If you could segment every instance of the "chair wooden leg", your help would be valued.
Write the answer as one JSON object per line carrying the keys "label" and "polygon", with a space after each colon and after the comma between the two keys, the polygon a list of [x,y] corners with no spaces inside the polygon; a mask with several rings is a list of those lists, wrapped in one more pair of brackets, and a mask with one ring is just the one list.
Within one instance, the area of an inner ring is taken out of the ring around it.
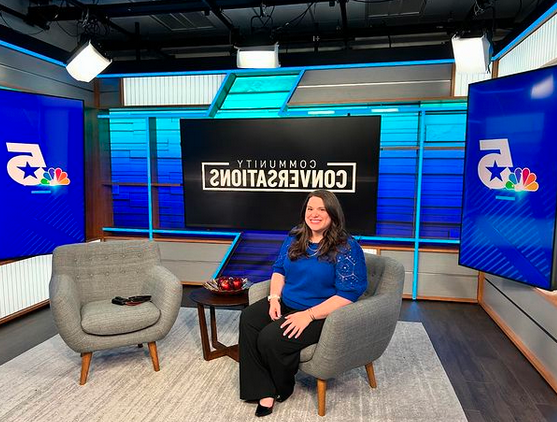
{"label": "chair wooden leg", "polygon": [[160,370],[158,356],[157,351],[156,342],[149,342],[148,345],[150,355],[152,360],[153,366],[155,371],[159,371]]}
{"label": "chair wooden leg", "polygon": [[325,410],[326,388],[327,383],[326,380],[318,379],[317,380],[317,384],[318,404],[318,415],[321,416],[325,416],[326,411]]}
{"label": "chair wooden leg", "polygon": [[376,388],[377,386],[374,370],[373,366],[373,362],[371,362],[365,365],[370,387],[372,388]]}
{"label": "chair wooden leg", "polygon": [[90,364],[92,356],[92,352],[84,352],[86,353],[81,353],[82,360],[82,364],[80,381],[80,385],[84,385],[86,383],[90,366]]}

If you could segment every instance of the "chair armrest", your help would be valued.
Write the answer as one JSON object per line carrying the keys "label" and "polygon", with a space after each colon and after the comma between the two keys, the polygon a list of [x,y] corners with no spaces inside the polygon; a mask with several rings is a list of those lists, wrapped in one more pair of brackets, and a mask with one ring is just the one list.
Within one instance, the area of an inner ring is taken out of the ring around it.
{"label": "chair armrest", "polygon": [[63,274],[52,275],[49,286],[50,307],[55,324],[61,337],[74,351],[78,351],[79,347],[84,335],[81,325],[81,303],[78,290],[73,280],[69,275]]}
{"label": "chair armrest", "polygon": [[174,323],[181,305],[183,291],[183,287],[177,277],[166,268],[162,266],[158,265],[152,267],[147,271],[146,278],[145,293],[151,295],[153,304],[161,311],[161,318],[159,321],[164,325],[168,325],[169,330]]}
{"label": "chair armrest", "polygon": [[270,280],[256,283],[251,286],[248,291],[249,303],[250,305],[268,296],[270,291]]}
{"label": "chair armrest", "polygon": [[358,301],[338,309],[333,312],[327,317],[313,357],[301,367],[303,371],[322,379],[329,379],[344,371],[365,365],[377,359],[385,350],[394,332],[400,311],[401,297],[394,294],[379,294]]}

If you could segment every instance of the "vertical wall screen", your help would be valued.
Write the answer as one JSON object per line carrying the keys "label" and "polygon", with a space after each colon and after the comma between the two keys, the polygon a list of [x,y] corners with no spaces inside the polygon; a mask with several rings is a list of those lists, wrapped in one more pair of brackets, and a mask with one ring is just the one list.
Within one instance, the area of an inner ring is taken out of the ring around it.
{"label": "vertical wall screen", "polygon": [[148,138],[147,125],[145,119],[112,119],[110,123],[111,161],[113,208],[114,226],[119,227],[148,227],[147,166],[147,158]]}
{"label": "vertical wall screen", "polygon": [[156,190],[155,201],[158,201],[158,227],[165,229],[178,229],[184,227],[184,216],[182,212],[176,212],[184,207],[182,187],[182,170],[179,127],[179,122],[177,118],[158,118],[156,121],[156,142],[154,142],[154,151],[156,151],[156,172],[154,180],[158,183]]}
{"label": "vertical wall screen", "polygon": [[448,112],[426,113],[425,118],[425,128],[424,157],[422,174],[421,211],[421,220],[420,237],[426,239],[460,239],[461,202],[463,187],[464,158],[466,119],[464,112],[446,111]]}
{"label": "vertical wall screen", "polygon": [[377,213],[377,227],[376,232],[378,236],[393,237],[412,237],[414,232],[414,212],[417,168],[419,121],[417,113],[398,113],[382,115],[382,124],[380,140],[380,150]]}

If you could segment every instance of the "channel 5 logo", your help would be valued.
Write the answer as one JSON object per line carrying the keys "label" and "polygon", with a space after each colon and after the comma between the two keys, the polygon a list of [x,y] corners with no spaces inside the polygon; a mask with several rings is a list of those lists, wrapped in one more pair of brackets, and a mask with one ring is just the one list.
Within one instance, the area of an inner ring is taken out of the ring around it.
{"label": "channel 5 logo", "polygon": [[490,189],[517,191],[525,191],[534,192],[539,189],[539,185],[536,180],[537,178],[536,174],[527,167],[522,168],[518,167],[513,170],[513,161],[508,139],[504,138],[502,139],[494,139],[480,140],[479,143],[480,150],[488,153],[482,156],[478,163],[478,175],[483,184]]}
{"label": "channel 5 logo", "polygon": [[13,143],[6,143],[7,151],[13,153],[17,154],[8,161],[7,166],[7,172],[11,179],[20,184],[26,186],[34,186],[38,185],[49,186],[70,185],[70,180],[67,173],[60,168],[47,167],[39,144]]}

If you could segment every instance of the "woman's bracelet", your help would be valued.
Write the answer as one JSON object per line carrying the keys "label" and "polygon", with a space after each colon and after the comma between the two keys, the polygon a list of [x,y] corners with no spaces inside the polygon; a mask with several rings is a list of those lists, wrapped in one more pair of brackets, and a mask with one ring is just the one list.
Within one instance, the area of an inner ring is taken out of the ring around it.
{"label": "woman's bracelet", "polygon": [[316,319],[314,315],[313,314],[312,308],[308,308],[308,312],[310,317],[312,321],[315,321]]}

